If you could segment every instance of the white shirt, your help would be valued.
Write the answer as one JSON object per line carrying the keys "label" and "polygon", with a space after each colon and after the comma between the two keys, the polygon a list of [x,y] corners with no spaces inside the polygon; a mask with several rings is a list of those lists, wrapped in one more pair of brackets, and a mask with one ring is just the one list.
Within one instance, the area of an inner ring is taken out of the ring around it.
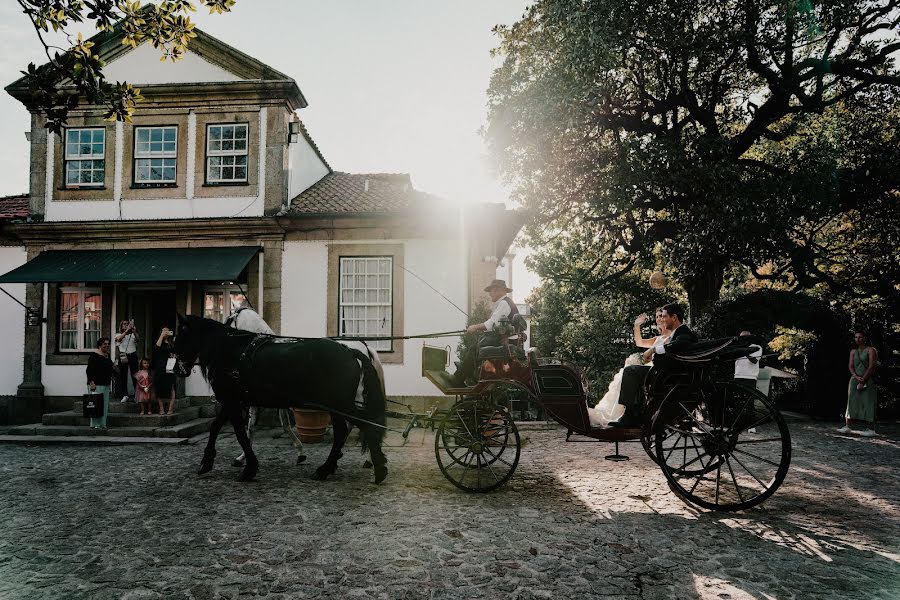
{"label": "white shirt", "polygon": [[493,330],[501,319],[509,317],[511,310],[509,304],[506,300],[506,296],[505,296],[492,304],[492,311],[488,320],[483,323],[487,331],[493,331]]}
{"label": "white shirt", "polygon": [[120,341],[116,342],[119,354],[122,355],[132,354],[137,352],[136,337],[134,333],[128,333]]}
{"label": "white shirt", "polygon": [[[759,360],[762,355],[762,348],[756,344],[749,346],[756,349],[747,357],[740,358],[735,361],[735,371],[734,378],[739,379],[746,379],[757,380],[760,369]],[[748,359],[752,357],[756,359],[754,363]]]}
{"label": "white shirt", "polygon": [[[654,345],[655,350],[655,354],[661,355],[666,353],[665,343],[658,346],[658,347]],[[683,323],[671,333],[665,341],[668,342],[680,328],[686,325]]]}

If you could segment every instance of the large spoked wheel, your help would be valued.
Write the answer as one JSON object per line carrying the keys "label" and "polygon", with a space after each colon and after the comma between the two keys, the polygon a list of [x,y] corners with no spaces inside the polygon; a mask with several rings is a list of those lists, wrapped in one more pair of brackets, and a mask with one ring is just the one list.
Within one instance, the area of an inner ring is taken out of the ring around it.
{"label": "large spoked wheel", "polygon": [[774,404],[762,394],[729,381],[709,383],[692,393],[668,394],[654,418],[656,458],[674,492],[685,501],[707,509],[723,511],[744,510],[761,503],[774,493],[786,477],[791,457],[791,439],[786,423]]}
{"label": "large spoked wheel", "polygon": [[439,426],[435,436],[435,452],[439,468],[446,478],[458,488],[471,492],[488,492],[498,488],[508,481],[516,469],[520,456],[520,435],[508,410],[483,397],[463,399],[453,406]]}
{"label": "large spoked wheel", "polygon": [[[645,451],[654,462],[661,465],[656,453],[657,449],[656,442],[657,433],[654,419],[651,417],[646,419],[642,426],[641,439],[641,443]],[[676,386],[665,396],[651,397],[648,401],[645,411],[645,415],[652,415],[656,414],[662,402],[661,398],[666,398],[680,390],[684,389],[688,386]],[[664,441],[675,434],[670,431],[661,431]]]}

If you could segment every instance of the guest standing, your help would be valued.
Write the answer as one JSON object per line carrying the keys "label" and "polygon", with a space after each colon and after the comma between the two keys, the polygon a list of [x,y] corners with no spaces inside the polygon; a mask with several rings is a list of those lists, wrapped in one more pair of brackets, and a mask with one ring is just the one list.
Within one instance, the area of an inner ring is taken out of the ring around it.
{"label": "guest standing", "polygon": [[107,419],[109,408],[109,394],[113,371],[113,363],[109,357],[110,345],[110,338],[102,337],[98,340],[96,349],[89,355],[86,371],[87,385],[90,392],[99,393],[103,395],[103,416],[90,419],[90,427],[96,429],[106,429]]}
{"label": "guest standing", "polygon": [[851,421],[860,421],[865,423],[867,428],[860,432],[860,436],[871,437],[876,435],[874,430],[877,401],[877,390],[872,377],[875,371],[877,362],[877,351],[869,345],[866,334],[861,331],[856,331],[854,337],[856,347],[850,352],[848,368],[851,375],[848,386],[848,402],[845,414],[845,425],[837,430],[842,433],[849,433],[853,430],[850,427]]}
{"label": "guest standing", "polygon": [[117,393],[121,394],[121,402],[128,402],[128,379],[130,378],[135,389],[135,374],[138,369],[137,341],[138,337],[133,320],[123,320],[120,324],[120,332],[115,335],[115,343],[117,350],[118,373],[117,380]]}
{"label": "guest standing", "polygon": [[164,414],[164,400],[169,399],[168,415],[174,414],[175,400],[175,375],[166,371],[168,359],[173,355],[174,347],[172,342],[174,334],[167,326],[163,326],[154,347],[152,364],[153,368],[153,385],[159,405],[159,415]]}

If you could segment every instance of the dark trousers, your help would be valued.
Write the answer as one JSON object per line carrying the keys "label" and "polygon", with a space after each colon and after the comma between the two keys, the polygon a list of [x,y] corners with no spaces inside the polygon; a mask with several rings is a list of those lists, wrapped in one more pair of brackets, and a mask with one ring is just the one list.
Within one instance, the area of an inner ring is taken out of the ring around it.
{"label": "dark trousers", "polygon": [[640,365],[626,366],[623,372],[620,392],[619,403],[626,407],[626,411],[624,416],[620,422],[631,424],[640,424],[645,401],[643,390],[643,385],[647,375],[652,367]]}
{"label": "dark trousers", "polygon": [[752,379],[742,378],[735,378],[734,381],[737,385],[753,390],[757,390],[756,384],[756,380]]}
{"label": "dark trousers", "polygon": [[501,345],[501,341],[500,336],[492,332],[487,332],[478,342],[477,346],[473,345],[468,346],[464,354],[461,359],[459,367],[452,377],[453,384],[459,386],[463,385],[466,379],[475,375],[477,354],[477,350],[482,347],[497,346]]}
{"label": "dark trousers", "polygon": [[138,353],[127,354],[128,360],[127,366],[119,361],[118,366],[119,370],[116,376],[116,390],[115,394],[120,397],[128,395],[128,378],[130,377],[134,387],[136,387],[135,378],[135,374],[138,370]]}

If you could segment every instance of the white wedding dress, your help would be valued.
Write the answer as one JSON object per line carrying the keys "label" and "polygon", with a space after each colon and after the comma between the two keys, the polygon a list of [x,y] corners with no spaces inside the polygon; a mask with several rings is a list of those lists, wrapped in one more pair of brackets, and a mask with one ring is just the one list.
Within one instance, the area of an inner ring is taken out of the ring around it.
{"label": "white wedding dress", "polygon": [[[593,407],[588,407],[588,414],[591,426],[597,428],[606,428],[620,419],[625,414],[625,406],[618,403],[621,387],[622,376],[624,371],[624,367],[615,374],[609,386],[607,391],[598,403]],[[625,367],[641,364],[641,353],[634,353],[625,360]],[[652,347],[662,346],[668,340],[670,336],[658,336]],[[653,362],[645,364],[650,367]]]}

